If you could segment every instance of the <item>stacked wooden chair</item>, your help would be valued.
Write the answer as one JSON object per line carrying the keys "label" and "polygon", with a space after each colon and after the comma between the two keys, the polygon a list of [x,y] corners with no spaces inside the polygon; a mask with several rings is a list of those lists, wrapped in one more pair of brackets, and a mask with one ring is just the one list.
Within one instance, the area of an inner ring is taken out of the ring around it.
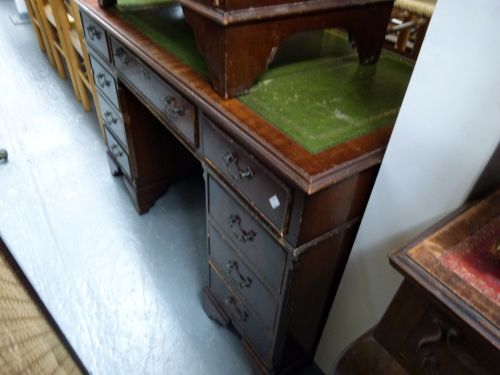
{"label": "stacked wooden chair", "polygon": [[41,50],[46,53],[49,60],[52,66],[55,67],[55,63],[48,39],[42,24],[41,18],[36,1],[37,0],[25,0],[25,2],[29,17],[34,30],[34,32]]}
{"label": "stacked wooden chair", "polygon": [[416,59],[418,55],[426,33],[428,25],[433,13],[437,0],[395,0],[393,11],[386,39],[386,47],[411,58]]}
{"label": "stacked wooden chair", "polygon": [[85,111],[91,111],[93,101],[99,120],[101,132],[104,138],[104,134],[90,62],[84,41],[80,15],[76,5],[73,0],[25,0],[36,35],[42,50],[46,50],[50,61],[56,68],[60,77],[64,79],[69,75],[76,98],[82,105]]}

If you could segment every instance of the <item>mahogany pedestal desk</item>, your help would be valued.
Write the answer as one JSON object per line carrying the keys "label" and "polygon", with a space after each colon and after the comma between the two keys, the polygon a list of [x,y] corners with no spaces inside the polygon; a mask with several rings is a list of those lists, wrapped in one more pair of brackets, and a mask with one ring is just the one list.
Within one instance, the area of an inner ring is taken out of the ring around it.
{"label": "mahogany pedestal desk", "polygon": [[[359,68],[357,57],[346,41],[335,34],[321,35],[319,45],[323,51],[328,40],[333,38],[332,56],[282,66],[266,73],[248,95],[238,99],[223,100],[212,88],[207,77],[207,68],[197,50],[193,35],[183,19],[180,4],[169,3],[161,8],[134,9],[120,6],[102,10],[95,0],[78,0],[106,131],[109,161],[113,174],[121,174],[138,212],[145,213],[166,190],[171,180],[178,172],[187,151],[203,165],[206,186],[209,280],[204,292],[204,308],[209,316],[223,324],[231,324],[238,333],[256,371],[266,373],[285,372],[312,359],[352,245],[413,66],[394,55],[384,55],[377,66]],[[307,43],[290,51],[304,53],[315,43]]]}

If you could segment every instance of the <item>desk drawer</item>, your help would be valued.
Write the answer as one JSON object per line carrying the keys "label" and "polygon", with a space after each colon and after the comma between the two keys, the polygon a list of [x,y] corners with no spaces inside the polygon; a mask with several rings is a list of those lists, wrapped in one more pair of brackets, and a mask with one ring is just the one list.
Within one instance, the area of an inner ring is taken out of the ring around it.
{"label": "desk drawer", "polygon": [[114,77],[94,56],[90,55],[90,59],[92,67],[95,84],[96,86],[117,109],[119,109],[116,81]]}
{"label": "desk drawer", "polygon": [[454,321],[448,316],[439,311],[432,305],[418,321],[417,325],[410,328],[411,332],[406,336],[406,340],[399,349],[398,359],[409,372],[423,374],[454,374],[458,375],[475,374],[479,375],[498,374],[499,366],[498,361],[499,355],[498,351],[484,340],[479,333],[475,331],[458,319]]}
{"label": "desk drawer", "polygon": [[278,303],[242,259],[238,257],[234,250],[230,246],[227,239],[222,236],[211,224],[208,227],[210,241],[209,244],[209,253],[212,260],[217,266],[225,278],[239,293],[247,302],[259,316],[265,325],[271,330],[273,330],[278,307]]}
{"label": "desk drawer", "polygon": [[164,81],[149,68],[116,41],[112,39],[112,49],[116,68],[127,81],[134,86],[137,91],[144,96],[147,101],[160,112],[161,116],[165,119],[192,145],[196,145],[195,109],[191,103]]}
{"label": "desk drawer", "polygon": [[226,178],[235,187],[247,198],[251,205],[258,209],[279,232],[286,232],[286,224],[291,198],[291,190],[279,179],[232,139],[220,131],[206,116],[202,116],[201,123],[203,134],[202,145],[204,154]]}
{"label": "desk drawer", "polygon": [[107,39],[106,31],[84,13],[82,11],[81,16],[82,24],[86,41],[88,45],[89,45],[102,55],[103,58],[108,62],[110,61],[109,54]]}
{"label": "desk drawer", "polygon": [[106,137],[109,151],[120,166],[123,173],[127,175],[131,179],[131,173],[129,161],[127,153],[125,151],[114,137],[109,131],[108,129],[105,129]]}
{"label": "desk drawer", "polygon": [[101,93],[98,93],[99,100],[99,104],[102,118],[104,124],[118,139],[124,147],[128,152],[128,147],[126,135],[124,126],[122,118],[114,108],[103,96]]}
{"label": "desk drawer", "polygon": [[209,215],[214,221],[223,231],[227,238],[234,242],[240,253],[253,267],[260,276],[267,284],[272,292],[276,295],[280,293],[286,260],[286,253],[258,223],[255,219],[250,216],[209,174],[208,176],[208,207]]}
{"label": "desk drawer", "polygon": [[255,317],[251,311],[225,283],[214,268],[209,267],[210,289],[215,295],[219,303],[224,310],[231,321],[246,341],[248,341],[255,351],[263,360],[268,361],[270,358],[272,341],[266,329],[259,320]]}

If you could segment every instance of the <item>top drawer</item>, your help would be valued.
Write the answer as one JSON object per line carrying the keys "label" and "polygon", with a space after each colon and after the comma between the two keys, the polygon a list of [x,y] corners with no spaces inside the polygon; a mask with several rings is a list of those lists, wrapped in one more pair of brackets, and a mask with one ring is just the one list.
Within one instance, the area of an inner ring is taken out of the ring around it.
{"label": "top drawer", "polygon": [[242,193],[252,205],[258,209],[279,232],[286,233],[287,220],[292,194],[290,188],[279,179],[232,139],[214,126],[214,125],[205,115],[201,119],[202,133],[202,148],[205,155],[226,179]]}
{"label": "top drawer", "polygon": [[195,123],[195,110],[193,105],[173,88],[165,82],[143,63],[114,39],[111,39],[113,57],[116,69],[121,73],[121,78],[133,85],[136,90],[162,115],[190,144],[197,146],[197,135]]}
{"label": "top drawer", "polygon": [[107,40],[106,31],[83,12],[81,14],[82,24],[87,44],[91,46],[100,53],[102,57],[106,59],[106,61],[110,62]]}

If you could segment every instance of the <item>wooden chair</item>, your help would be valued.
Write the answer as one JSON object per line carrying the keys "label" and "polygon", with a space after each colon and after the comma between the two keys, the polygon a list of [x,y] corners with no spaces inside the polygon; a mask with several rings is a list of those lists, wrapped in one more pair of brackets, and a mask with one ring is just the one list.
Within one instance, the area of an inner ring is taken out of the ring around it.
{"label": "wooden chair", "polygon": [[396,0],[394,6],[388,31],[386,38],[386,47],[394,50],[413,59],[417,58],[427,30],[428,25],[436,4],[436,0]]}
{"label": "wooden chair", "polygon": [[90,97],[93,99],[99,119],[99,123],[101,127],[101,133],[104,134],[94,83],[90,62],[83,38],[83,32],[79,12],[75,4],[67,0],[47,0],[52,11],[59,39],[62,43],[64,49],[64,53],[72,69],[74,82],[78,92],[77,98],[79,98],[85,111],[90,111],[92,108]]}
{"label": "wooden chair", "polygon": [[105,139],[105,136],[102,118],[96,89],[89,56],[86,46],[81,18],[80,17],[80,13],[77,5],[74,0],[65,0],[69,10],[75,21],[70,35],[73,48],[78,52],[79,58],[80,75],[82,76],[82,80],[87,90],[92,96],[98,119],[102,137]]}
{"label": "wooden chair", "polygon": [[55,12],[51,4],[50,0],[34,0],[41,17],[41,21],[54,57],[57,71],[62,79],[66,79],[65,64],[69,74],[75,95],[78,101],[81,101],[80,91],[77,84],[76,77],[66,44],[65,39],[59,31],[58,28],[59,28],[56,16],[58,11]]}
{"label": "wooden chair", "polygon": [[42,24],[40,15],[35,0],[25,0],[25,3],[31,23],[41,50],[46,53],[51,65],[55,67],[55,61],[53,56],[52,51]]}

